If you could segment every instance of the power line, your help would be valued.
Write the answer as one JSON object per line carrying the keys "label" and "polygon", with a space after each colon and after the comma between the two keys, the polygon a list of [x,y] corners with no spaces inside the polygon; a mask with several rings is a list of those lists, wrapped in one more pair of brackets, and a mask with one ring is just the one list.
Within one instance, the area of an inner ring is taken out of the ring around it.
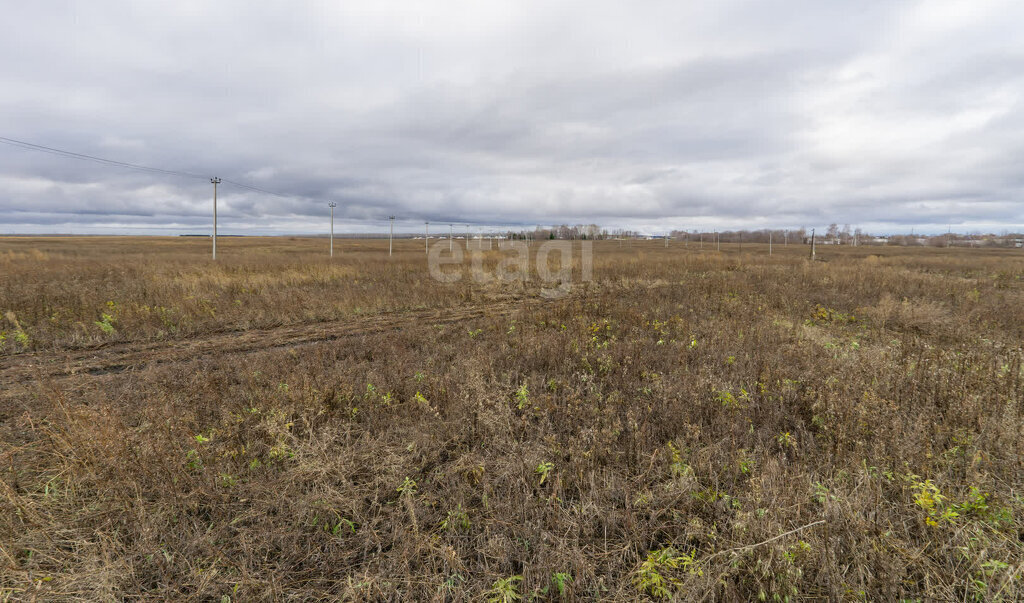
{"label": "power line", "polygon": [[179,171],[147,166],[103,158],[99,157],[60,149],[4,137],[0,137],[0,143],[6,144],[30,150],[34,150],[66,157],[109,165],[156,173],[160,173],[188,178],[201,179],[206,179],[208,176]]}
{"label": "power line", "polygon": [[[186,178],[207,180],[209,176],[174,170],[154,167],[115,160],[100,157],[56,148],[0,136],[0,143],[25,149],[43,152],[59,156],[93,162],[101,164],[138,170],[153,173],[158,173]],[[290,195],[242,183],[224,178],[222,182],[231,184],[241,188],[283,198],[304,198],[297,195]]]}
{"label": "power line", "polygon": [[282,198],[291,198],[300,199],[309,198],[302,196],[285,194],[245,184],[224,178],[222,181],[242,188]]}
{"label": "power line", "polygon": [[[210,176],[175,170],[155,167],[109,159],[88,154],[80,153],[6,137],[0,136],[0,143],[19,148],[47,153],[59,156],[98,163],[104,165],[127,168],[152,173],[157,173],[193,179],[209,180]],[[222,177],[220,181],[244,189],[281,198],[318,200],[310,196],[289,194],[243,183]],[[479,226],[488,226],[487,222],[471,221],[457,221],[453,223],[464,223]],[[526,223],[519,224],[510,223],[509,227],[525,227]],[[406,218],[401,222],[414,221],[414,218]],[[391,217],[391,222],[396,218]]]}

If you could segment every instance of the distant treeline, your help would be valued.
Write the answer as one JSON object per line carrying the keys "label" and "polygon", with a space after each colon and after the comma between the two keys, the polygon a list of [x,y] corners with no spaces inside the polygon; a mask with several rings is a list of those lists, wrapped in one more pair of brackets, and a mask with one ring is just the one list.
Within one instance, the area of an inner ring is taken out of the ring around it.
{"label": "distant treeline", "polygon": [[[946,247],[950,246],[971,247],[1024,247],[1024,233],[980,233],[960,234],[951,232],[939,235],[891,234],[881,235],[868,233],[859,228],[832,224],[823,230],[795,229],[723,230],[672,230],[669,234],[650,235],[636,230],[603,228],[596,225],[563,225],[516,230],[499,228],[469,233],[469,239],[556,240],[596,240],[649,239],[704,242],[740,243],[810,244],[812,233],[818,245],[882,245]],[[335,238],[354,239],[378,239],[390,237],[388,232],[372,233],[336,233]],[[396,239],[423,239],[422,233],[403,232],[392,235]],[[451,232],[442,231],[429,234],[431,239],[446,239]],[[210,234],[181,234],[182,237],[210,237]],[[465,239],[468,234],[455,232],[451,235],[456,239]],[[237,235],[218,235],[218,237],[244,237]],[[328,235],[312,235],[324,238]]]}

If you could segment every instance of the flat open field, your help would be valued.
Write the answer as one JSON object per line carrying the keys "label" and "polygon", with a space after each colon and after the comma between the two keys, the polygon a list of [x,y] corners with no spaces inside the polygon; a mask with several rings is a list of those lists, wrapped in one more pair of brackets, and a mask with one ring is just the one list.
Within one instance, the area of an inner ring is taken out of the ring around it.
{"label": "flat open field", "polygon": [[[203,238],[6,238],[0,245],[0,600],[553,600],[1022,600],[1024,591],[1024,251],[819,246],[820,261],[808,262],[806,246],[727,245],[600,241],[593,244],[593,280],[584,283],[579,263],[568,295],[549,299],[536,276],[523,282],[441,281],[430,278],[422,241],[400,240],[389,259],[386,240],[336,240],[334,260],[327,258],[327,239],[223,238],[214,264]],[[489,250],[482,264],[491,271],[509,254]]]}

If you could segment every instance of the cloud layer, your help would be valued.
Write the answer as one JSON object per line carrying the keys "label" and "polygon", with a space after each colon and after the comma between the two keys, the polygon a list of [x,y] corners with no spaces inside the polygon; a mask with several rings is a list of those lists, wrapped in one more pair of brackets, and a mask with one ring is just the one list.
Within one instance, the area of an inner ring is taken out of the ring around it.
{"label": "cloud layer", "polygon": [[[151,3],[99,0],[95,2],[13,3],[0,26],[0,136],[128,162],[226,178],[294,196],[283,198],[224,184],[220,190],[220,221],[226,233],[323,231],[327,200],[337,201],[339,230],[379,231],[390,213],[413,223],[468,221],[493,225],[584,222],[649,229],[819,226],[832,222],[857,224],[872,230],[1018,229],[1024,226],[1024,114],[1020,111],[1024,89],[1024,6],[1011,2],[644,2],[391,2],[351,3],[203,1]],[[202,232],[210,223],[211,186],[208,182],[120,169],[0,144],[0,232]]]}

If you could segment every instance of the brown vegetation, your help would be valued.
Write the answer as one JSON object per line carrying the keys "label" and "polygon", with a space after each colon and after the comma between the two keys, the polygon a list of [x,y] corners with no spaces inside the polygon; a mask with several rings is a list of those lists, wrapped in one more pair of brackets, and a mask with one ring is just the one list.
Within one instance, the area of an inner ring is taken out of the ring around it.
{"label": "brown vegetation", "polygon": [[1020,600],[1024,555],[1024,352],[1024,256],[1014,250],[819,248],[820,262],[807,262],[805,246],[722,245],[724,251],[658,242],[595,242],[594,279],[558,301],[539,297],[539,284],[441,284],[429,279],[421,242],[403,241],[389,260],[385,241],[337,241],[334,261],[327,259],[324,239],[229,239],[213,264],[204,239],[4,239],[0,243],[0,533],[0,600],[142,598],[231,601],[294,599],[421,600],[634,600],[645,597],[691,600]]}

